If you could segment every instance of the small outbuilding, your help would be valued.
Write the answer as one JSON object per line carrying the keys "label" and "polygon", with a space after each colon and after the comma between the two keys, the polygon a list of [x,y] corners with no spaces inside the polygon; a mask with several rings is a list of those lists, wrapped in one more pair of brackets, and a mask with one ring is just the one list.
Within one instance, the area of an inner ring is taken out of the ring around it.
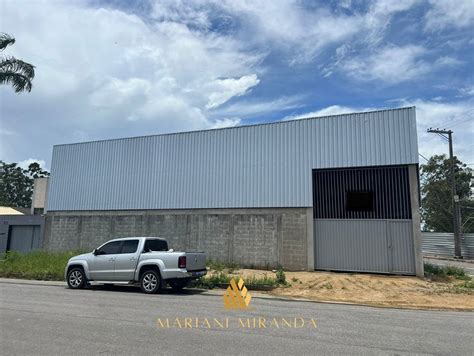
{"label": "small outbuilding", "polygon": [[211,259],[239,263],[247,266],[272,268],[279,265],[291,270],[331,270],[423,275],[420,234],[417,130],[415,107],[319,117],[229,128],[98,141],[54,146],[49,187],[44,245],[47,249],[91,249],[109,239],[127,236],[160,236],[168,239],[171,247],[177,249],[206,251]]}

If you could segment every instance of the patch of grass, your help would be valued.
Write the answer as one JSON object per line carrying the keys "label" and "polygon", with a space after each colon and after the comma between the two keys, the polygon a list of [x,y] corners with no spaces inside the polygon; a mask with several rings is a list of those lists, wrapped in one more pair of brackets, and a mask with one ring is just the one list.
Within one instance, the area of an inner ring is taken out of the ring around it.
{"label": "patch of grass", "polygon": [[[237,283],[240,278],[239,276],[235,276],[228,274],[224,272],[219,272],[212,275],[204,277],[198,280],[193,282],[193,287],[212,289],[222,287],[227,288],[232,277]],[[276,278],[266,276],[258,278],[254,276],[245,278],[245,285],[249,290],[256,289],[262,289],[274,287],[277,287],[278,285]]]}
{"label": "patch of grass", "polygon": [[298,278],[294,277],[290,280],[292,280],[292,282],[297,282],[300,280]]}
{"label": "patch of grass", "polygon": [[232,276],[223,272],[219,272],[214,274],[200,278],[199,280],[193,281],[192,286],[200,288],[213,289],[221,286],[228,285],[230,280]]}
{"label": "patch of grass", "polygon": [[474,281],[470,280],[467,280],[463,283],[457,286],[458,289],[462,291],[467,292],[470,294],[474,293]]}
{"label": "patch of grass", "polygon": [[462,268],[453,266],[442,266],[426,263],[424,265],[425,276],[429,278],[436,279],[448,279],[451,277],[457,279],[469,281],[471,278]]}
{"label": "patch of grass", "polygon": [[275,278],[269,277],[265,275],[265,276],[261,278],[257,278],[254,276],[250,277],[245,280],[245,286],[249,289],[261,289],[271,287],[276,287],[278,286],[278,282]]}
{"label": "patch of grass", "polygon": [[239,268],[238,264],[234,263],[227,263],[216,260],[215,260],[210,259],[206,261],[206,264],[209,269],[213,271],[220,272],[226,270],[229,272],[227,273],[233,273],[236,269],[240,269]]}
{"label": "patch of grass", "polygon": [[0,277],[40,280],[64,280],[64,270],[69,258],[81,253],[80,251],[58,252],[41,251],[39,250],[24,254],[14,251],[9,251],[0,256]]}

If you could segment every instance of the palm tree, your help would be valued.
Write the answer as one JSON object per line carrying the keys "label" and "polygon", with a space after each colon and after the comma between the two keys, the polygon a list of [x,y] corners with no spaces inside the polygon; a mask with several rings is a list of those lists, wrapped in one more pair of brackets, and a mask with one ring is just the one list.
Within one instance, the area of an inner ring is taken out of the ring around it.
{"label": "palm tree", "polygon": [[[0,63],[0,84],[11,84],[17,93],[24,91],[30,92],[32,88],[32,81],[35,75],[34,66],[15,57],[11,56],[9,57],[2,57]],[[0,51],[3,51],[7,46],[15,43],[15,39],[11,36],[5,33],[0,33]]]}

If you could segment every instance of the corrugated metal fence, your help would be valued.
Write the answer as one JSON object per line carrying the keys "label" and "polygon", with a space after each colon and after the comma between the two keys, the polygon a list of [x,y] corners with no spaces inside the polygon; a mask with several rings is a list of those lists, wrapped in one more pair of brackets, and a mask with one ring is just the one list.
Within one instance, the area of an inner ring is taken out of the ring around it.
{"label": "corrugated metal fence", "polygon": [[[422,232],[422,250],[424,255],[433,255],[444,257],[453,257],[454,253],[454,240],[453,233]],[[463,234],[461,237],[461,249],[463,257],[466,258],[474,259],[474,234]]]}

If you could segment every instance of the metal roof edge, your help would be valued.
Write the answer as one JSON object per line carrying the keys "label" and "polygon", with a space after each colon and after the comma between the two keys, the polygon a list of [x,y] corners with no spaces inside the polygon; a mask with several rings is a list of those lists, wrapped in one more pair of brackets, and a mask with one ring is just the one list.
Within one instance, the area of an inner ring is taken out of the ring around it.
{"label": "metal roof edge", "polygon": [[240,129],[245,128],[272,125],[284,124],[288,123],[319,119],[324,119],[344,116],[348,116],[362,114],[367,114],[391,111],[405,110],[412,109],[416,109],[416,106],[407,106],[409,107],[391,108],[358,112],[354,112],[339,114],[320,116],[309,117],[296,119],[286,120],[281,119],[277,121],[253,124],[235,126],[229,127],[206,129],[159,134],[142,135],[138,136],[124,137],[78,142],[52,145],[53,147],[78,145],[103,142],[128,140],[152,137],[156,137],[178,135],[190,134],[202,132],[212,132],[224,130]]}

